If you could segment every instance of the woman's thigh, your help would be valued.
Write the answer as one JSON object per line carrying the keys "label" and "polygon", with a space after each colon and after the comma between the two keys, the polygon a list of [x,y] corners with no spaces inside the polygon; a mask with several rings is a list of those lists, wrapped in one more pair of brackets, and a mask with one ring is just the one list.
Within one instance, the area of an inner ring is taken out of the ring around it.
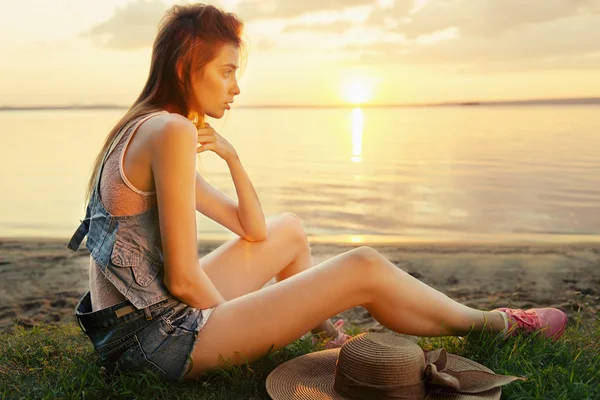
{"label": "woman's thigh", "polygon": [[[238,365],[246,361],[251,362],[296,340],[320,322],[350,307],[366,303],[370,296],[372,284],[380,274],[376,271],[384,264],[376,262],[371,252],[359,248],[336,256],[315,267],[258,291],[241,296],[216,307],[198,334],[197,343],[192,354],[192,368],[184,379],[195,379],[208,369],[229,364]],[[313,293],[321,293],[318,297]]]}
{"label": "woman's thigh", "polygon": [[300,251],[304,250],[307,245],[306,235],[298,217],[290,213],[284,213],[268,220],[267,225],[268,232],[266,240],[258,242],[249,242],[240,238],[231,240],[200,259],[200,265],[224,298],[229,300],[251,292],[260,289],[285,267],[294,261]]}

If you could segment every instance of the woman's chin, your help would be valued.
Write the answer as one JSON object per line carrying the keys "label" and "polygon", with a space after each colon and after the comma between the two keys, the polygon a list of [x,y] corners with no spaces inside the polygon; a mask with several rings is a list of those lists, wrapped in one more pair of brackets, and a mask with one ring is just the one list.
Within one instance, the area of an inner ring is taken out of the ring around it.
{"label": "woman's chin", "polygon": [[211,112],[207,112],[206,115],[214,119],[219,119],[223,117],[225,113],[225,110],[219,110],[221,111]]}

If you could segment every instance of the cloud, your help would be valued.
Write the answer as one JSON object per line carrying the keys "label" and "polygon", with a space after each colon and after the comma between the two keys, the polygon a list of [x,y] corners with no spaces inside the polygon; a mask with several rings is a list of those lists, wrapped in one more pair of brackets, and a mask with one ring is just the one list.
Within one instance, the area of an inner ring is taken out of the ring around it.
{"label": "cloud", "polygon": [[[495,0],[430,0],[420,10],[397,27],[411,37],[454,26],[458,26],[464,35],[496,36],[525,25],[548,22],[576,15],[594,14],[600,12],[600,0],[594,0]],[[397,18],[403,15],[404,7],[397,11],[392,12]]]}
{"label": "cloud", "polygon": [[116,9],[114,14],[110,19],[92,27],[88,31],[81,33],[81,37],[89,38],[96,43],[109,48],[128,50],[144,48],[151,46],[156,35],[158,24],[168,7],[161,0],[138,0],[127,4],[125,7]]}
{"label": "cloud", "polygon": [[314,33],[316,32],[320,33],[333,34],[343,34],[350,29],[358,25],[355,22],[340,20],[327,23],[312,24],[298,23],[292,23],[286,24],[281,33],[285,33],[302,32],[308,30]]}
{"label": "cloud", "polygon": [[[328,23],[290,20],[278,38],[283,48],[289,40],[296,40],[302,32],[313,41],[307,47],[323,46],[327,50],[332,50],[331,42],[340,44],[336,50],[345,50],[349,61],[356,63],[393,63],[426,64],[447,66],[466,71],[475,71],[484,66],[488,69],[502,69],[571,68],[579,62],[583,66],[597,64],[597,58],[589,55],[600,50],[597,40],[600,35],[600,0],[418,0],[397,0],[386,7],[374,4],[369,15],[361,21],[338,19]],[[321,37],[320,43],[313,43],[316,35]]]}
{"label": "cloud", "polygon": [[303,15],[327,11],[337,11],[341,9],[362,6],[369,6],[374,4],[373,0],[331,0],[327,1],[319,0],[307,0],[303,1],[295,0],[241,0],[235,8],[235,13],[244,20],[248,21],[260,19],[286,19],[298,17]]}
{"label": "cloud", "polygon": [[[598,66],[600,58],[600,47],[597,43],[597,39],[600,35],[600,16],[574,17],[532,25],[524,26],[496,37],[474,36],[460,36],[459,30],[450,29],[439,31],[439,35],[423,35],[398,43],[376,43],[366,46],[358,44],[346,47],[348,57],[356,64],[375,64],[386,63],[390,64],[423,65],[446,68],[458,72],[476,73],[481,72],[496,72],[567,68],[592,68]],[[438,40],[431,43],[426,39],[437,37]]]}
{"label": "cloud", "polygon": [[396,17],[408,16],[410,12],[420,0],[396,0],[396,2],[386,6],[382,6],[375,1],[366,2],[369,7],[362,13],[363,17],[359,20],[350,17],[337,9],[337,18],[329,21],[315,18],[311,20],[303,19],[294,19],[286,21],[286,26],[283,32],[295,32],[309,29],[317,32],[340,34],[345,32],[354,27],[360,27],[382,29],[390,29],[397,25],[396,21]]}
{"label": "cloud", "polygon": [[[412,38],[457,26],[465,36],[495,36],[523,26],[557,20],[577,15],[600,14],[600,0],[469,0],[397,0],[385,8],[371,1],[372,8],[368,17],[361,25],[368,27],[378,27],[386,31],[395,31]],[[331,33],[342,33],[358,23],[352,21],[343,21],[339,20],[326,24],[289,21],[286,30],[291,31],[301,30],[303,27]]]}

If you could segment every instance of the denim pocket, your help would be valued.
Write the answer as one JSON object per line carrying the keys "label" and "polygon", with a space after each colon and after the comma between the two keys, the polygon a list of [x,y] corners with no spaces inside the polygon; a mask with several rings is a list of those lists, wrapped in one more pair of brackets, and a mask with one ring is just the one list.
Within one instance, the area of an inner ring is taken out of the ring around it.
{"label": "denim pocket", "polygon": [[96,351],[100,354],[103,359],[110,358],[121,349],[130,345],[133,341],[133,337],[135,333],[130,332],[126,335],[118,339],[112,341],[103,345],[95,346]]}
{"label": "denim pocket", "polygon": [[122,372],[143,372],[152,371],[160,376],[165,376],[165,371],[155,363],[148,359],[142,348],[142,347],[136,335],[134,335],[130,346],[124,351],[122,353],[115,363],[115,369]]}
{"label": "denim pocket", "polygon": [[181,326],[185,324],[187,318],[194,309],[184,303],[181,303],[174,306],[169,310],[164,313],[161,317],[164,324],[160,324],[159,327],[162,332],[168,335],[174,335]]}
{"label": "denim pocket", "polygon": [[118,239],[117,239],[114,244],[111,256],[111,261],[113,265],[120,267],[131,267],[136,282],[139,286],[146,287],[153,281],[161,268],[161,264],[145,254],[145,250],[133,246]]}

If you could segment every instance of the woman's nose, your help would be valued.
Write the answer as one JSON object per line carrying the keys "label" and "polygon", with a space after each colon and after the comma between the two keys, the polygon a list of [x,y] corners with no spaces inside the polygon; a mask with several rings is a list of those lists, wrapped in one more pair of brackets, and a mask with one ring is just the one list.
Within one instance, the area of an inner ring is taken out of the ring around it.
{"label": "woman's nose", "polygon": [[234,95],[239,95],[241,91],[239,86],[237,82],[237,80],[234,84],[233,89],[232,87],[231,93]]}

